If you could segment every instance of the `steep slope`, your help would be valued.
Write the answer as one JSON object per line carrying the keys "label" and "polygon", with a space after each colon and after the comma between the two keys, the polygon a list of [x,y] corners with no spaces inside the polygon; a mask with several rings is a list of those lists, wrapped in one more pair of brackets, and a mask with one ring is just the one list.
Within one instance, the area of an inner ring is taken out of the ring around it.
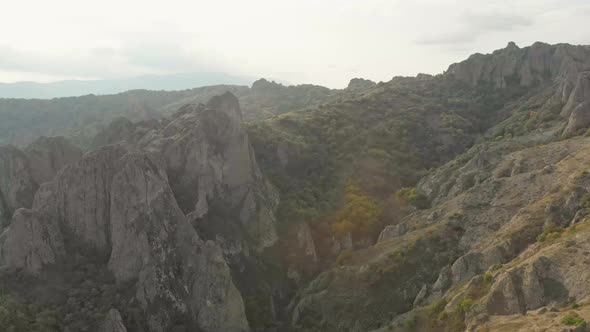
{"label": "steep slope", "polygon": [[[547,305],[564,305],[586,298],[588,289],[579,283],[584,278],[568,260],[559,258],[575,245],[565,239],[551,249],[542,249],[546,238],[556,239],[565,227],[584,219],[587,188],[584,178],[590,140],[578,137],[561,140],[584,130],[588,124],[571,118],[569,100],[574,100],[574,109],[581,105],[576,119],[584,119],[585,68],[589,65],[588,47],[536,44],[523,50],[510,43],[507,48],[488,55],[476,55],[465,61],[451,66],[444,76],[462,81],[478,89],[523,91],[520,98],[510,100],[489,118],[488,127],[477,144],[454,160],[433,171],[418,183],[416,191],[430,200],[430,208],[413,212],[383,230],[376,245],[350,254],[340,267],[332,267],[309,284],[293,302],[293,324],[296,329],[331,331],[341,330],[362,331],[384,326],[392,330],[456,331],[486,329],[503,320],[489,316],[521,313]],[[572,120],[578,124],[575,130],[567,129]],[[572,81],[571,90],[563,88]]]}
{"label": "steep slope", "polygon": [[[295,239],[301,223],[309,225],[321,266],[329,265],[342,250],[369,246],[376,240],[381,229],[401,216],[405,207],[394,195],[400,188],[412,186],[431,168],[440,165],[471,146],[484,128],[489,127],[496,119],[506,117],[505,105],[517,100],[523,93],[520,89],[506,90],[489,90],[473,88],[450,76],[422,76],[414,78],[394,78],[391,82],[378,84],[363,93],[310,110],[282,115],[265,121],[248,124],[248,130],[262,170],[277,187],[282,197],[278,214],[285,240]],[[294,257],[298,270],[305,270],[316,262]],[[286,257],[291,254],[294,247],[305,247],[290,242],[284,249]],[[350,199],[347,206],[347,193],[364,201]],[[374,217],[358,217],[358,211]]]}

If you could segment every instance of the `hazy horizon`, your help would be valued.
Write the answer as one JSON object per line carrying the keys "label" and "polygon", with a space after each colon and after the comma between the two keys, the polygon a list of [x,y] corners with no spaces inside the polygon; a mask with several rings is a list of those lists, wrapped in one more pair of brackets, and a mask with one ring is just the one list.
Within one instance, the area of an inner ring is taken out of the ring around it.
{"label": "hazy horizon", "polygon": [[513,41],[522,47],[538,41],[554,43],[590,44],[590,38],[585,31],[590,12],[590,4],[580,0],[526,0],[506,6],[504,1],[429,0],[409,1],[366,0],[362,1],[281,1],[257,0],[249,2],[231,1],[220,3],[197,1],[171,0],[164,5],[133,0],[122,3],[112,0],[91,4],[67,0],[57,0],[50,3],[15,2],[6,5],[5,12],[10,13],[0,24],[4,35],[0,44],[0,82],[53,82],[67,80],[88,80],[119,79],[139,76],[202,72],[215,72],[238,76],[266,77],[296,84],[310,83],[335,88],[344,88],[351,78],[360,77],[377,81],[387,81],[394,76],[413,76],[421,72],[433,74],[441,73],[450,64],[461,60],[476,52],[488,53]]}

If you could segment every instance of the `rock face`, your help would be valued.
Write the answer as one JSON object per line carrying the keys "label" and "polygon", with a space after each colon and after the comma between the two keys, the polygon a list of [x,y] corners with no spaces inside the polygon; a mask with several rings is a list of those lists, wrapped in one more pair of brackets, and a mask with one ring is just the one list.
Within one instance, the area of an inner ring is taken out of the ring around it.
{"label": "rock face", "polygon": [[16,212],[2,251],[4,264],[12,269],[22,269],[29,273],[37,273],[46,265],[56,263],[70,255],[83,253],[108,258],[108,265],[118,281],[135,283],[137,301],[145,311],[147,330],[152,331],[166,331],[172,323],[169,319],[173,313],[186,316],[202,331],[244,331],[248,329],[241,297],[234,285],[220,249],[212,243],[202,241],[178,206],[168,182],[164,167],[152,160],[144,153],[126,151],[122,146],[112,145],[88,154],[80,161],[66,167],[54,181],[43,185],[37,194],[32,210],[21,209]]}
{"label": "rock face", "polygon": [[352,79],[351,79],[347,87],[348,90],[357,91],[364,91],[369,89],[377,85],[376,83],[370,80],[359,78],[354,78]]}
{"label": "rock face", "polygon": [[125,126],[125,130],[111,136],[133,148],[147,151],[163,164],[178,204],[202,237],[220,241],[227,254],[246,254],[251,250],[260,251],[274,244],[277,240],[274,212],[278,203],[278,196],[275,190],[260,173],[246,131],[241,127],[242,115],[237,97],[227,93],[211,99],[207,105],[185,105],[168,122],[164,122],[161,127],[146,131],[144,127],[137,126],[135,131],[131,131]]}
{"label": "rock face", "polygon": [[82,154],[80,149],[72,145],[62,137],[41,137],[22,151],[12,146],[0,146],[0,228],[4,225],[8,225],[13,212],[20,207],[30,208],[33,202],[33,198],[39,185],[52,179],[62,167],[79,159]]}
{"label": "rock face", "polygon": [[4,261],[6,265],[16,269],[21,269],[33,274],[38,274],[45,265],[52,264],[63,258],[65,253],[64,248],[64,244],[62,235],[55,219],[46,217],[38,212],[30,209],[20,208],[15,213],[9,229],[6,233],[6,238],[0,250],[0,262]]}
{"label": "rock face", "polygon": [[576,84],[569,97],[562,111],[563,116],[569,117],[568,124],[564,131],[564,135],[568,136],[574,133],[581,128],[587,127],[590,123],[590,71],[586,71],[579,74]]}
{"label": "rock face", "polygon": [[124,324],[120,314],[118,310],[112,308],[108,313],[103,322],[98,332],[128,332]]}
{"label": "rock face", "polygon": [[33,179],[36,183],[40,185],[51,180],[63,166],[74,162],[80,159],[82,155],[81,149],[73,145],[63,137],[41,137],[26,147],[24,151],[30,162]]}
{"label": "rock face", "polygon": [[[73,255],[82,255],[103,262],[113,274],[118,283],[132,286],[135,291],[134,300],[143,310],[146,331],[168,331],[182,316],[186,329],[206,331],[247,331],[248,327],[241,295],[234,284],[224,255],[243,254],[273,245],[277,238],[274,226],[274,210],[278,199],[273,189],[260,174],[245,132],[241,127],[242,116],[236,97],[227,94],[212,99],[207,105],[183,107],[170,121],[157,122],[152,129],[123,127],[122,135],[123,141],[119,144],[108,145],[86,154],[79,161],[66,165],[51,182],[44,183],[37,192],[31,209],[18,210],[9,229],[3,237],[0,263],[10,269],[37,274],[46,266],[60,263]],[[107,321],[116,325],[121,317],[109,315]],[[203,240],[198,232],[206,239],[216,240],[222,247],[212,241]]]}
{"label": "rock face", "polygon": [[491,54],[474,54],[461,63],[451,64],[446,73],[469,84],[474,85],[484,82],[491,83],[496,87],[503,88],[512,85],[531,86],[538,83],[556,78],[568,81],[570,77],[575,79],[576,75],[590,63],[590,49],[586,46],[576,46],[565,44],[551,45],[538,42],[529,47],[520,48],[511,41],[506,48],[495,51]]}
{"label": "rock face", "polygon": [[0,228],[7,226],[14,210],[20,207],[29,207],[30,209],[37,186],[32,177],[30,163],[26,156],[23,152],[12,146],[0,146]]}

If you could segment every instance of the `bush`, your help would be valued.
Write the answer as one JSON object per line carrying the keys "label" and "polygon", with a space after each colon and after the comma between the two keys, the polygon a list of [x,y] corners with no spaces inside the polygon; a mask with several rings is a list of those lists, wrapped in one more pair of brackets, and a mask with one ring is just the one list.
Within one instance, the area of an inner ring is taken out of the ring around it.
{"label": "bush", "polygon": [[448,302],[447,301],[445,298],[440,299],[440,300],[433,303],[429,306],[428,307],[428,311],[431,316],[439,315],[444,309]]}
{"label": "bush", "polygon": [[352,259],[352,252],[350,249],[346,249],[339,254],[336,259],[336,264],[339,266],[345,265],[347,263]]}
{"label": "bush", "polygon": [[579,314],[574,311],[570,311],[562,318],[561,322],[566,325],[575,326],[586,326],[587,324],[585,320],[581,317],[580,318]]}
{"label": "bush", "polygon": [[463,313],[466,313],[470,311],[473,306],[474,302],[471,298],[464,298],[458,305],[458,310]]}
{"label": "bush", "polygon": [[553,224],[546,226],[541,234],[537,237],[537,241],[540,242],[551,241],[556,239],[560,237],[563,230],[563,228]]}
{"label": "bush", "polygon": [[416,187],[407,187],[399,190],[396,195],[399,200],[406,203],[411,205],[419,209],[426,209],[430,207],[427,197],[423,194],[417,191]]}
{"label": "bush", "polygon": [[490,269],[491,272],[494,272],[500,270],[503,266],[503,264],[499,263],[498,264],[494,264]]}
{"label": "bush", "polygon": [[417,317],[415,316],[413,316],[407,319],[406,319],[405,323],[405,327],[410,330],[414,330],[416,328],[417,324]]}

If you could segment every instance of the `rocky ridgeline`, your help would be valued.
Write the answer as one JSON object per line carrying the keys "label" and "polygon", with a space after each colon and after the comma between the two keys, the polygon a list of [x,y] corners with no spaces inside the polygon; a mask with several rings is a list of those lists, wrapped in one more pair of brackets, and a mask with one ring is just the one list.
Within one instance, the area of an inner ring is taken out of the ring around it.
{"label": "rocky ridgeline", "polygon": [[514,86],[533,87],[540,84],[549,82],[556,85],[555,97],[565,105],[562,110],[561,115],[569,119],[566,127],[563,132],[563,136],[570,136],[580,129],[587,127],[590,122],[590,47],[565,44],[550,45],[538,42],[529,47],[520,48],[512,41],[506,48],[495,51],[491,54],[474,54],[463,62],[452,64],[448,69],[446,73],[471,85],[486,83],[499,88],[507,88]]}
{"label": "rocky ridgeline", "polygon": [[[185,317],[191,328],[206,331],[248,331],[242,298],[234,284],[224,256],[247,255],[273,245],[276,240],[274,211],[279,198],[260,173],[245,132],[241,126],[242,117],[237,98],[228,93],[211,99],[207,105],[187,105],[169,119],[147,124],[115,123],[102,140],[110,144],[88,153],[80,160],[63,168],[53,181],[43,184],[36,193],[32,208],[16,209],[2,247],[2,262],[9,269],[38,274],[50,265],[58,265],[72,255],[81,254],[103,261],[119,283],[133,285],[135,302],[139,304],[144,313],[146,329],[150,331],[168,331],[174,323],[173,317]],[[109,313],[111,322],[104,323],[119,326],[119,318]]]}

